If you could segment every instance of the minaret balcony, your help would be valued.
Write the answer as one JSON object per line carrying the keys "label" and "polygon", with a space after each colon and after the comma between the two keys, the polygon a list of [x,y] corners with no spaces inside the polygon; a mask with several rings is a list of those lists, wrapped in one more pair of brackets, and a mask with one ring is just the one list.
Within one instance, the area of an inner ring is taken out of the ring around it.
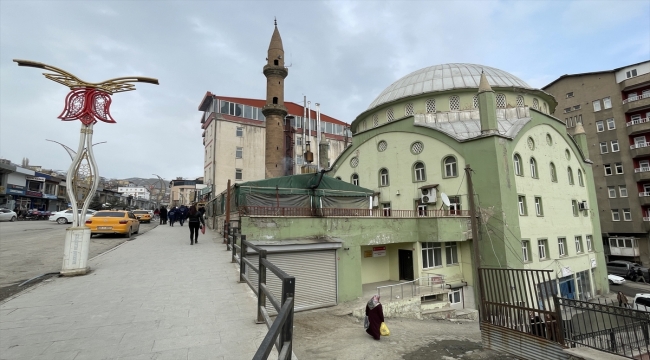
{"label": "minaret balcony", "polygon": [[276,115],[280,116],[284,118],[288,113],[287,109],[284,105],[280,104],[267,104],[262,107],[262,112],[265,117],[271,116],[272,115]]}
{"label": "minaret balcony", "polygon": [[263,69],[263,72],[266,77],[272,76],[276,76],[280,77],[285,78],[288,76],[288,68],[278,65],[265,65]]}

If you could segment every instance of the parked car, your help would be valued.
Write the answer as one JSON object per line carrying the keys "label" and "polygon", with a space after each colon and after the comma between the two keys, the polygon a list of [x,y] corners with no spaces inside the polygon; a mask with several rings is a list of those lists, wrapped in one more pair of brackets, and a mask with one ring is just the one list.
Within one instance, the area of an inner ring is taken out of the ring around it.
{"label": "parked car", "polygon": [[122,234],[129,238],[135,233],[139,232],[140,223],[132,211],[114,210],[109,211],[98,211],[90,218],[86,220],[86,226],[91,229],[91,236],[97,234]]}
{"label": "parked car", "polygon": [[[66,210],[53,213],[49,218],[49,221],[57,222],[59,224],[64,224],[71,223],[73,219],[73,211],[70,209]],[[86,213],[86,217],[92,216],[92,215],[97,211],[88,209]],[[78,209],[78,214],[80,214],[82,209]]]}
{"label": "parked car", "polygon": [[647,282],[649,278],[648,273],[648,267],[643,267],[637,263],[621,260],[614,260],[616,261],[611,261],[606,264],[608,273],[624,277],[628,277],[629,271],[634,268],[640,268]]}
{"label": "parked car", "polygon": [[625,281],[625,279],[623,277],[611,274],[609,274],[608,277],[609,284],[614,284],[619,285],[624,283]]}
{"label": "parked car", "polygon": [[0,221],[8,221],[15,222],[17,218],[17,214],[13,211],[9,209],[4,208],[0,208]]}
{"label": "parked car", "polygon": [[147,210],[134,210],[133,213],[140,222],[144,222],[149,223],[151,222],[152,216]]}
{"label": "parked car", "polygon": [[650,294],[646,293],[640,293],[635,296],[633,304],[633,308],[640,310],[650,311]]}

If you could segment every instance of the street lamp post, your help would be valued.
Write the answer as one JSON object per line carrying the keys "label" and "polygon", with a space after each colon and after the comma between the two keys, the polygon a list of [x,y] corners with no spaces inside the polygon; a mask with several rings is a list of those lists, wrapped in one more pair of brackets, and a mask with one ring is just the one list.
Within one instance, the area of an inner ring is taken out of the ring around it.
{"label": "street lamp post", "polygon": [[[86,212],[99,183],[99,176],[98,167],[94,157],[92,146],[93,127],[98,120],[109,123],[116,123],[110,113],[111,97],[114,93],[135,90],[135,82],[158,84],[158,79],[143,77],[124,77],[111,79],[98,83],[90,83],[82,80],[68,72],[50,65],[32,61],[13,59],[20,66],[33,67],[51,71],[43,74],[46,78],[59,83],[69,88],[70,92],[66,97],[64,111],[57,117],[64,121],[81,120],[81,128],[78,149],[68,170],[66,177],[66,191],[72,207],[73,217],[72,226],[66,230],[64,254],[61,274],[66,276],[83,275],[89,272],[87,264],[91,231],[85,224]],[[89,188],[89,192],[82,191],[80,186],[85,183]]]}
{"label": "street lamp post", "polygon": [[159,205],[159,207],[162,203],[163,195],[167,192],[162,190],[165,189],[165,185],[164,180],[160,176],[156,174],[151,174],[153,175],[157,177],[158,177],[160,183],[159,186],[159,190],[157,196],[157,202]]}

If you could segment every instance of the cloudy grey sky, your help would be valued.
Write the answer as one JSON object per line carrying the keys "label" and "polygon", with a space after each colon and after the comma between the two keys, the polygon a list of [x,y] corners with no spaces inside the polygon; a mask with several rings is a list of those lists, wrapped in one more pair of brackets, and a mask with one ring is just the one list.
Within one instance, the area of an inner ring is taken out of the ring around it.
{"label": "cloudy grey sky", "polygon": [[203,175],[203,151],[198,106],[206,91],[225,96],[265,98],[265,80],[262,71],[273,27],[273,19],[276,15],[284,44],[286,64],[291,64],[285,92],[287,101],[301,102],[304,94],[313,102],[320,102],[323,113],[349,123],[386,87],[406,74],[427,66],[456,62],[483,64],[507,71],[538,88],[564,74],[606,70],[650,59],[650,0],[584,1],[295,1],[21,1],[0,0],[0,157],[19,163],[26,156],[32,165],[66,171],[71,160],[60,146],[44,141],[49,138],[76,148],[80,123],[58,121],[68,89],[43,77],[39,69],[18,67],[11,59],[30,59],[65,69],[87,81],[98,82],[112,77],[136,75],[159,78],[161,85],[137,84],[137,91],[115,94],[111,108],[116,124],[98,123],[95,127],[94,142],[108,141],[94,148],[102,176],[113,178],[150,177],[153,172],[167,179],[178,176],[191,178]]}

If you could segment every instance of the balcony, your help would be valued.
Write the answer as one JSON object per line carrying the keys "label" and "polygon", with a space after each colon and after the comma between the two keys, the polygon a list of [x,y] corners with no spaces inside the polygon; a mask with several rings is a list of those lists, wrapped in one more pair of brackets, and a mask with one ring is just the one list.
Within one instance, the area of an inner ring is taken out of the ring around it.
{"label": "balcony", "polygon": [[650,118],[643,118],[639,119],[636,119],[626,123],[628,136],[629,135],[634,135],[643,133],[650,132]]}
{"label": "balcony", "polygon": [[279,216],[286,217],[358,217],[391,218],[427,218],[450,217],[469,217],[469,210],[416,210],[360,209],[336,208],[309,208],[246,206],[241,206],[238,210],[240,216],[268,216],[275,217]]}
{"label": "balcony", "polygon": [[650,143],[646,142],[642,143],[638,143],[630,146],[631,154],[633,158],[637,158],[646,156],[650,156]]}
{"label": "balcony", "polygon": [[650,107],[650,92],[644,92],[643,94],[634,97],[630,97],[624,100],[623,101],[623,111],[627,113],[631,110],[647,107]]}
{"label": "balcony", "polygon": [[645,181],[649,181],[650,179],[650,167],[639,167],[641,168],[636,168],[634,169],[635,175],[634,173],[635,181],[638,182]]}
{"label": "balcony", "polygon": [[643,206],[650,206],[650,192],[640,192],[639,195],[639,201],[642,207]]}

